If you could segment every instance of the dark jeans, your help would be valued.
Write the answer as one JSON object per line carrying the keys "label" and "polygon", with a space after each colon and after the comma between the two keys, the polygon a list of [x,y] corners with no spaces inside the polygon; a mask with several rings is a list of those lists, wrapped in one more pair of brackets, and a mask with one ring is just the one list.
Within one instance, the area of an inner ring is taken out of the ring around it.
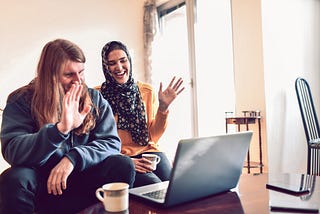
{"label": "dark jeans", "polygon": [[57,196],[47,194],[47,189],[46,185],[49,171],[49,169],[45,173],[43,169],[39,170],[23,167],[12,167],[4,171],[0,177],[0,213],[7,214],[29,213],[31,214],[37,211],[37,213],[53,213],[70,214],[75,213],[95,203],[99,202],[96,198],[95,193],[96,189],[104,184],[111,182],[126,182],[132,187],[135,176],[134,166],[132,160],[128,157],[121,155],[108,156],[104,161],[97,165],[84,171],[80,172],[75,171],[70,174],[67,181],[67,188],[62,195]]}
{"label": "dark jeans", "polygon": [[[163,181],[166,181],[170,179],[170,175],[172,167],[171,163],[163,152],[148,152],[143,154],[157,154],[159,157],[160,155],[161,160],[157,165],[157,167],[155,171],[147,173],[141,173],[137,172],[136,174],[135,181],[133,186],[136,187],[156,183]],[[142,154],[138,154],[140,155],[134,156],[131,158],[141,158]]]}

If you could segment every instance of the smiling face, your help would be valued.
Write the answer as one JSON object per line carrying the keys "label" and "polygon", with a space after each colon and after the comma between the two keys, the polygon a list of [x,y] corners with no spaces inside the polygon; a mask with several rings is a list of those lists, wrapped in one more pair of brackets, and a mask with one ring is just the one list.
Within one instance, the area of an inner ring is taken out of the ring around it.
{"label": "smiling face", "polygon": [[115,79],[117,83],[122,84],[126,83],[128,81],[130,73],[130,63],[128,58],[126,54],[123,50],[117,49],[115,49],[109,53],[107,57],[107,61],[108,69],[114,79]]}
{"label": "smiling face", "polygon": [[82,84],[84,81],[84,63],[71,61],[67,61],[63,68],[60,72],[59,77],[59,79],[66,93],[71,88],[72,84]]}

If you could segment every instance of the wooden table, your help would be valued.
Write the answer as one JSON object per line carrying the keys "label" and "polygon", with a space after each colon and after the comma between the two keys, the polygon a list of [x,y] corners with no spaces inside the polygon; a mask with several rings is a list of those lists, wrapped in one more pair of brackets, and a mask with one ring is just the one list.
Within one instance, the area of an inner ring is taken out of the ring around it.
{"label": "wooden table", "polygon": [[[122,213],[135,214],[182,214],[180,213],[203,214],[221,213],[228,214],[265,214],[272,213],[276,214],[285,213],[292,213],[288,209],[273,211],[270,210],[269,203],[269,198],[270,194],[280,194],[277,192],[265,189],[269,178],[275,178],[275,175],[271,176],[265,173],[265,174],[254,175],[250,174],[243,174],[240,179],[238,187],[229,192],[220,194],[172,207],[173,208],[161,208],[146,202],[130,197],[129,202],[129,210]],[[103,214],[107,213],[104,209],[102,203],[100,202],[80,212],[79,214]],[[320,206],[320,176],[316,176],[315,192],[318,196],[319,204]],[[280,192],[281,200],[287,200],[288,195]],[[300,212],[294,212],[295,214]]]}
{"label": "wooden table", "polygon": [[[201,213],[243,213],[250,214],[257,213],[261,214],[265,213],[269,213],[268,198],[268,190],[266,190],[265,185],[268,179],[268,175],[266,174],[255,175],[249,174],[242,174],[238,186],[235,190],[235,192],[229,192],[209,197],[192,202],[172,207],[173,208],[160,208],[152,204],[130,197],[129,204],[129,212],[125,212],[123,213],[136,214],[152,214],[171,213],[169,214],[194,213],[196,214]],[[88,208],[78,214],[100,214],[107,213],[104,209],[102,203],[98,203]]]}
{"label": "wooden table", "polygon": [[263,173],[262,151],[262,145],[261,126],[261,116],[238,116],[236,117],[227,117],[225,118],[226,124],[225,123],[226,129],[226,133],[228,133],[228,125],[230,124],[237,125],[238,129],[238,131],[241,131],[241,125],[245,125],[246,130],[249,130],[249,124],[258,124],[258,132],[259,152],[259,161],[258,163],[250,161],[250,148],[248,151],[247,155],[247,159],[246,163],[244,167],[246,167],[248,171],[248,174],[250,174],[250,169],[253,168],[258,168],[260,169],[260,173]]}

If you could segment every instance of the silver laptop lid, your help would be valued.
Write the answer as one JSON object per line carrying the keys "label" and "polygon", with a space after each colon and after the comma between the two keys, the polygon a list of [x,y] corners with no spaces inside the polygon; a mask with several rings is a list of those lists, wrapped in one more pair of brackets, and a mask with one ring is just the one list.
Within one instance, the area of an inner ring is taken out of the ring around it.
{"label": "silver laptop lid", "polygon": [[189,201],[230,190],[236,186],[239,180],[242,170],[245,158],[248,150],[252,135],[252,131],[247,131],[243,132],[240,132],[215,136],[198,138],[184,139],[179,142],[176,153],[169,185],[164,205],[169,206]]}

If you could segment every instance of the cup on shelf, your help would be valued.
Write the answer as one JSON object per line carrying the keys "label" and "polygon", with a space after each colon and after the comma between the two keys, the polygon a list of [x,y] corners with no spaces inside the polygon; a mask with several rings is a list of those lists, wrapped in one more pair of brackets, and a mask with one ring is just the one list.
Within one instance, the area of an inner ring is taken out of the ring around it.
{"label": "cup on shelf", "polygon": [[250,111],[245,110],[247,111],[242,111],[244,117],[246,117],[250,116]]}
{"label": "cup on shelf", "polygon": [[247,111],[249,110],[245,111],[242,111],[244,117],[260,117],[260,111],[259,110],[251,111]]}
{"label": "cup on shelf", "polygon": [[234,112],[228,111],[229,112],[225,112],[225,117],[227,118],[234,117]]}

